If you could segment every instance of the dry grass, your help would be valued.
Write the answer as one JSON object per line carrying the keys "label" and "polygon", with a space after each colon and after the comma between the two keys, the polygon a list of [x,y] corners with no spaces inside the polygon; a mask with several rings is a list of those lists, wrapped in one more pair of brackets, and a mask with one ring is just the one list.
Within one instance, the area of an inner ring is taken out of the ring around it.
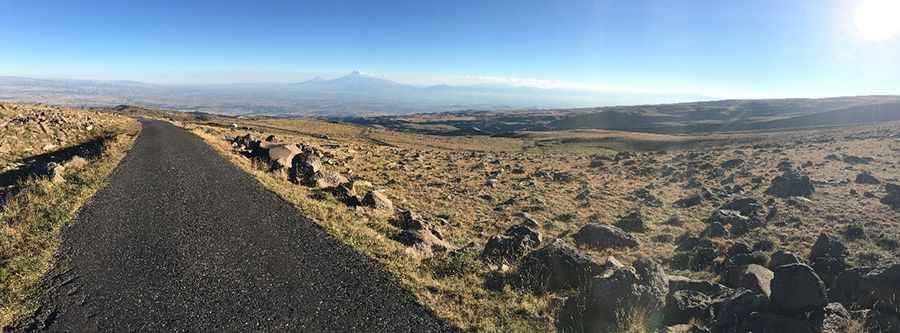
{"label": "dry grass", "polygon": [[[450,265],[445,258],[424,258],[389,238],[397,229],[388,223],[390,217],[381,212],[365,209],[351,209],[336,200],[329,198],[314,190],[293,184],[254,165],[250,161],[231,152],[231,147],[219,137],[202,130],[193,131],[213,146],[217,151],[243,169],[256,177],[265,186],[296,206],[300,212],[325,228],[328,232],[357,250],[381,263],[424,303],[429,305],[436,314],[465,330],[490,331],[545,331],[550,329],[550,316],[547,312],[550,299],[519,292],[493,293],[481,287],[488,270],[477,263],[474,254]],[[436,270],[445,274],[435,274]]]}
{"label": "dry grass", "polygon": [[[739,238],[716,241],[723,249],[738,241],[750,243],[763,239],[774,241],[776,249],[786,249],[806,257],[819,232],[842,235],[847,224],[863,222],[870,238],[846,242],[851,251],[851,262],[862,263],[875,259],[897,261],[899,251],[879,244],[879,239],[900,233],[900,215],[875,199],[862,197],[864,192],[882,193],[881,186],[852,183],[855,174],[866,169],[885,181],[897,182],[900,142],[885,136],[855,137],[869,133],[900,133],[898,123],[755,137],[752,142],[773,144],[767,147],[752,147],[739,140],[731,144],[704,146],[698,157],[688,157],[688,151],[680,150],[638,154],[630,164],[606,162],[603,167],[590,168],[592,157],[599,152],[559,141],[560,149],[529,149],[534,138],[444,137],[407,133],[313,120],[269,120],[238,121],[254,130],[236,130],[219,126],[200,127],[194,131],[222,153],[337,237],[381,263],[441,317],[465,329],[481,331],[553,331],[554,314],[565,294],[534,295],[510,289],[497,293],[483,288],[484,279],[492,268],[475,258],[489,237],[523,221],[519,214],[526,211],[537,221],[545,239],[568,238],[588,222],[613,223],[631,210],[640,210],[651,226],[650,231],[633,234],[643,243],[639,249],[598,251],[588,248],[581,249],[599,260],[610,254],[626,264],[641,256],[651,257],[670,267],[676,249],[675,238],[684,233],[698,234],[707,225],[703,221],[724,201],[709,201],[688,209],[675,209],[670,204],[686,195],[685,182],[660,176],[665,166],[685,169],[688,162],[709,163],[714,166],[728,159],[741,158],[748,162],[735,173],[735,181],[747,189],[744,194],[764,202],[772,197],[762,193],[777,174],[776,165],[784,158],[795,164],[812,163],[804,168],[819,185],[810,203],[798,206],[775,198],[779,213],[768,226]],[[261,138],[271,133],[286,141],[317,146],[334,160],[337,171],[369,181],[377,188],[384,189],[396,206],[449,222],[442,230],[445,238],[469,254],[464,260],[442,257],[422,258],[390,239],[398,230],[387,222],[389,217],[364,209],[354,209],[302,186],[298,186],[253,167],[249,161],[232,153],[222,135],[242,135],[249,132]],[[831,153],[873,157],[876,161],[865,166],[824,159]],[[664,205],[652,208],[636,200],[632,193],[638,189],[648,189]],[[541,171],[571,174],[572,182],[551,181],[534,175]],[[716,279],[714,272],[672,271],[676,274],[699,278]],[[702,180],[709,189],[725,187],[722,178]],[[670,216],[679,215],[684,225],[674,226],[662,223]],[[500,173],[494,186],[485,185],[490,175]],[[749,180],[754,176],[763,177],[758,187]],[[645,141],[666,140],[653,134]],[[591,194],[579,198],[585,188]],[[835,182],[850,179],[849,185]]]}
{"label": "dry grass", "polygon": [[103,153],[99,157],[90,160],[87,167],[67,170],[64,183],[55,183],[46,178],[34,178],[22,181],[18,186],[21,190],[0,209],[0,254],[0,323],[0,327],[6,326],[33,306],[27,301],[36,293],[33,289],[54,263],[54,255],[59,245],[59,234],[62,228],[70,222],[80,207],[98,190],[103,187],[104,181],[132,145],[140,125],[134,120],[123,118],[117,120],[117,125],[106,128],[94,136],[85,136],[81,139],[90,140],[105,137]]}

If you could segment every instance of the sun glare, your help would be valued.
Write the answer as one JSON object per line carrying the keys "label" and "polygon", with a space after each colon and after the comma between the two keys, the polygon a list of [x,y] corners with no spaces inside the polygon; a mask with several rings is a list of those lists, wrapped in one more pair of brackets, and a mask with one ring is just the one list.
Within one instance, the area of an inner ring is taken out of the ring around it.
{"label": "sun glare", "polygon": [[891,39],[900,35],[900,0],[862,0],[858,5],[855,12],[854,20],[858,32],[863,39],[874,41],[879,41]]}

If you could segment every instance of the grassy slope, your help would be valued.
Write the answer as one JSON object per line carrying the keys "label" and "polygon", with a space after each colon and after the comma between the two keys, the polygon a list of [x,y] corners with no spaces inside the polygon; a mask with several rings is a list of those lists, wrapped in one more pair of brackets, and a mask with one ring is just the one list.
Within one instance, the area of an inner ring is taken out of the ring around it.
{"label": "grassy slope", "polygon": [[[464,328],[482,331],[551,331],[554,313],[565,294],[534,296],[507,289],[501,293],[489,292],[481,286],[490,267],[472,259],[490,236],[522,221],[514,214],[527,210],[541,223],[540,228],[546,239],[570,239],[573,232],[593,220],[609,224],[633,209],[640,209],[652,226],[649,232],[633,234],[643,243],[640,249],[624,250],[581,249],[598,260],[610,255],[627,264],[640,255],[655,258],[677,275],[714,280],[715,271],[682,271],[674,266],[675,240],[686,231],[696,236],[706,225],[703,221],[726,200],[708,201],[688,209],[674,209],[670,204],[686,195],[686,178],[661,176],[664,169],[672,166],[678,174],[689,174],[692,164],[710,163],[711,168],[696,174],[710,189],[726,187],[726,175],[712,177],[712,168],[729,159],[742,158],[749,162],[740,170],[727,171],[748,191],[744,194],[765,201],[772,198],[763,193],[771,180],[779,174],[776,165],[786,158],[796,165],[811,163],[806,168],[813,180],[836,185],[820,184],[808,207],[774,199],[779,213],[769,226],[739,238],[716,241],[721,251],[738,241],[752,244],[759,240],[772,240],[778,249],[788,250],[805,257],[820,232],[840,236],[850,224],[864,222],[871,238],[846,242],[852,253],[851,261],[860,265],[900,257],[897,249],[879,245],[882,238],[891,239],[898,229],[897,214],[874,199],[866,199],[861,193],[881,191],[879,185],[852,184],[852,177],[866,169],[886,181],[895,182],[900,176],[896,163],[897,141],[882,136],[897,132],[898,123],[785,133],[752,133],[735,137],[721,137],[722,143],[708,145],[703,141],[686,146],[699,155],[692,157],[685,151],[640,154],[627,164],[608,162],[601,168],[588,167],[595,149],[586,150],[564,139],[610,135],[651,142],[669,142],[683,138],[635,133],[587,132],[541,133],[521,138],[522,146],[507,147],[508,138],[466,137],[447,138],[373,129],[360,136],[362,130],[345,125],[303,120],[272,120],[261,131],[212,127],[195,131],[214,146],[337,237],[383,264],[426,304],[444,318]],[[221,136],[247,134],[263,137],[273,133],[286,141],[324,146],[343,169],[385,190],[397,206],[443,218],[451,223],[442,233],[455,245],[474,244],[461,259],[439,256],[426,260],[407,253],[388,237],[398,231],[387,223],[387,218],[365,210],[353,210],[323,195],[254,168],[246,159],[235,156]],[[829,153],[875,157],[873,165],[850,165],[824,158]],[[536,179],[533,174],[539,170],[570,172],[577,181],[562,183]],[[636,189],[648,189],[664,203],[660,208],[643,205],[631,195]],[[490,188],[483,185],[486,175],[495,170],[504,170],[499,183]],[[560,143],[528,150],[526,144],[530,141],[556,140]],[[679,215],[685,225],[675,226],[662,223],[671,215]],[[489,152],[467,151],[478,146],[491,149],[496,141],[502,148]],[[582,187],[592,190],[588,200],[577,199]],[[521,164],[525,171],[518,175],[508,169]],[[260,129],[259,122],[247,121],[240,124]],[[752,176],[763,177],[759,186],[749,182]],[[851,136],[880,134],[872,138],[850,139]],[[850,184],[837,185],[839,180],[850,178]],[[516,200],[508,206],[500,203],[511,198]],[[752,148],[748,143],[772,145]],[[330,140],[317,138],[326,133]]]}
{"label": "grassy slope", "polygon": [[32,179],[23,183],[22,190],[0,210],[0,247],[6,260],[0,267],[0,327],[4,327],[21,315],[32,306],[27,301],[36,290],[32,289],[53,265],[55,253],[60,243],[59,235],[62,227],[70,223],[79,208],[95,193],[105,185],[105,180],[130,148],[139,129],[139,124],[135,121],[130,121],[130,126],[122,129],[130,134],[108,133],[110,137],[104,144],[104,151],[101,157],[90,161],[88,167],[75,171],[67,170],[65,183],[53,183],[46,179]]}
{"label": "grassy slope", "polygon": [[[250,161],[231,152],[231,147],[218,136],[199,129],[194,129],[194,133],[202,138],[224,157],[255,177],[267,188],[293,204],[301,213],[317,223],[332,235],[383,265],[408,289],[440,317],[465,330],[517,332],[551,330],[550,315],[546,312],[552,299],[518,292],[494,293],[481,287],[487,270],[472,254],[453,259],[440,255],[426,260],[387,237],[394,232],[388,222],[390,217],[382,213],[365,209],[355,210],[317,191],[291,183],[254,165]],[[445,273],[435,277],[435,272]]]}

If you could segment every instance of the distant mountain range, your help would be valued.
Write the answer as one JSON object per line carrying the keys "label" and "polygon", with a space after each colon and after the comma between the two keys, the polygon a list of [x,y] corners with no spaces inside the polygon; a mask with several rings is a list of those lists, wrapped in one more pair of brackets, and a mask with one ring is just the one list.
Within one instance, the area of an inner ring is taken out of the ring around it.
{"label": "distant mountain range", "polygon": [[348,118],[344,120],[349,122],[431,134],[455,135],[468,134],[512,135],[524,131],[551,131],[593,129],[664,133],[689,133],[773,130],[846,125],[892,121],[900,121],[900,96],[892,95],[859,96],[812,99],[779,99],[727,100],[666,104],[542,110],[492,111],[463,111],[428,114]]}
{"label": "distant mountain range", "polygon": [[566,108],[605,105],[623,105],[641,103],[656,103],[707,99],[699,95],[679,95],[600,92],[565,89],[546,89],[505,85],[471,85],[463,86],[437,85],[424,87],[405,84],[355,72],[333,79],[315,78],[299,83],[252,83],[193,85],[165,85],[126,81],[108,81],[53,79],[39,79],[19,77],[0,77],[0,100],[45,102],[81,106],[104,106],[126,104],[158,108],[228,114],[298,116],[330,116],[391,115],[474,109],[483,110],[503,110],[533,108]]}

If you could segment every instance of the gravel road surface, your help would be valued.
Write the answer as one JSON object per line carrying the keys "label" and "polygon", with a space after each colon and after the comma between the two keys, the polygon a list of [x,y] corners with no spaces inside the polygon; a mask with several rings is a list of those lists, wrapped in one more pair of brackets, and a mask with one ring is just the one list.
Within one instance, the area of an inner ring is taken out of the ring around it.
{"label": "gravel road surface", "polygon": [[94,196],[80,211],[74,223],[64,230],[59,262],[46,280],[40,308],[21,330],[45,329],[52,331],[285,331],[419,332],[454,331],[448,325],[432,315],[378,265],[328,235],[314,223],[298,215],[298,210],[261,186],[257,181],[218,155],[200,139],[168,123],[146,120],[134,147],[110,177],[108,185]]}

